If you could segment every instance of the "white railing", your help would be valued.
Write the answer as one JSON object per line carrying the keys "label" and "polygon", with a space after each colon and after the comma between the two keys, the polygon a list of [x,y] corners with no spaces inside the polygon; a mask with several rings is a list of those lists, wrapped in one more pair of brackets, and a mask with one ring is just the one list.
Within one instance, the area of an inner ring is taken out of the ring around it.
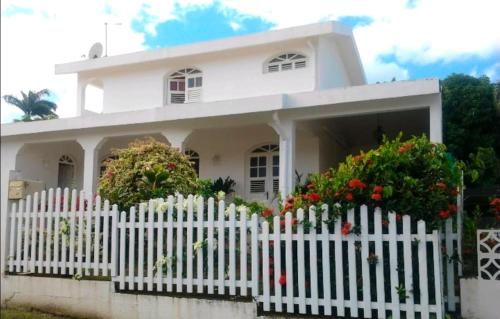
{"label": "white railing", "polygon": [[[251,296],[261,304],[264,311],[345,316],[406,318],[435,316],[442,319],[445,303],[452,312],[458,300],[455,290],[456,277],[460,270],[459,264],[449,261],[459,247],[460,218],[449,219],[442,231],[429,232],[423,221],[413,222],[406,215],[400,221],[395,214],[388,214],[362,206],[350,211],[342,218],[330,222],[327,206],[297,211],[295,220],[289,212],[283,219],[276,215],[270,224],[257,214],[247,216],[246,209],[208,199],[181,196],[139,205],[119,215],[116,206],[98,198],[83,200],[85,194],[73,191],[69,202],[69,190],[57,190],[30,197],[13,205],[8,228],[8,272],[13,273],[42,273],[56,275],[110,276],[121,290],[137,290],[230,296]],[[351,224],[356,233],[341,234],[344,222]]]}
{"label": "white railing", "polygon": [[64,190],[63,197],[59,188],[55,192],[51,189],[47,192],[43,191],[40,195],[36,193],[17,203],[13,203],[10,215],[8,231],[9,240],[7,262],[8,272],[19,273],[31,273],[61,275],[75,275],[114,276],[116,269],[116,232],[118,216],[118,211],[115,204],[111,209],[107,200],[101,208],[101,201],[99,197],[95,198],[95,208],[92,204],[93,200],[91,196],[84,200],[83,190],[78,197],[76,190],[72,190],[72,195],[70,200],[68,188]]}

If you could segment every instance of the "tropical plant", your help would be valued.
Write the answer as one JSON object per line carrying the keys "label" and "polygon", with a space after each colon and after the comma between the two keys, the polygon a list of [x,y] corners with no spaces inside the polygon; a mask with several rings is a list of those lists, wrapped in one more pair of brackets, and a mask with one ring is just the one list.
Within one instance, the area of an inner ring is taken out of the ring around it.
{"label": "tropical plant", "polygon": [[128,210],[130,207],[153,198],[164,197],[178,193],[185,195],[196,193],[198,187],[196,174],[188,158],[177,150],[150,137],[142,140],[137,140],[129,144],[127,148],[113,150],[110,159],[105,163],[106,168],[99,180],[98,191],[102,197],[119,206],[121,210]]}
{"label": "tropical plant", "polygon": [[58,118],[57,114],[55,112],[57,105],[53,102],[43,98],[46,96],[50,96],[50,90],[44,89],[37,92],[30,90],[27,95],[25,92],[21,91],[22,98],[20,99],[12,95],[4,95],[3,98],[6,103],[10,104],[15,106],[24,112],[24,115],[20,119],[14,121],[25,121],[44,120]]}

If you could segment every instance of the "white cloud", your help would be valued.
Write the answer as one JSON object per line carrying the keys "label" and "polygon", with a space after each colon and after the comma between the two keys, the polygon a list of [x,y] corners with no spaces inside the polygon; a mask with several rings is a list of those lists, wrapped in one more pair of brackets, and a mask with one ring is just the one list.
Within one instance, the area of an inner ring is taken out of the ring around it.
{"label": "white cloud", "polygon": [[[409,9],[406,0],[316,0],[300,1],[278,0],[218,0],[224,9],[234,9],[243,15],[258,16],[273,23],[279,28],[337,19],[344,16],[362,16],[371,18],[372,23],[356,27],[354,33],[369,82],[408,78],[410,74],[402,65],[406,63],[426,64],[438,62],[456,62],[472,57],[486,58],[500,55],[500,33],[494,30],[500,30],[500,2],[493,0],[420,0]],[[132,29],[131,22],[142,18],[146,32],[154,33],[156,25],[166,20],[175,18],[175,7],[202,6],[214,3],[215,0],[151,0],[143,1],[97,0],[75,1],[53,0],[42,1],[32,0],[2,0],[1,39],[1,78],[2,82],[1,95],[15,93],[21,90],[48,88],[57,92],[60,116],[70,116],[75,114],[76,99],[75,95],[76,83],[74,75],[55,77],[53,69],[55,63],[79,60],[82,54],[86,54],[92,43],[104,40],[104,22],[121,22],[122,26],[109,26],[109,55],[142,50],[144,35]],[[4,14],[5,10],[14,6],[32,9],[32,14]],[[492,78],[499,77],[498,64],[488,71]],[[2,123],[11,111],[2,104]],[[386,55],[395,56],[395,61],[387,62],[381,58]]]}
{"label": "white cloud", "polygon": [[499,82],[500,80],[500,62],[499,62],[492,65],[485,70],[485,75],[489,77],[492,82]]}

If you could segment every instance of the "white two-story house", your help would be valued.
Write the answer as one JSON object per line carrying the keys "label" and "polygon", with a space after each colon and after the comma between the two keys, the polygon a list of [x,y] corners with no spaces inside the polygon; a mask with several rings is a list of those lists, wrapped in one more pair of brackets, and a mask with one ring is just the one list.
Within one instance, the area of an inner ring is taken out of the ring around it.
{"label": "white two-story house", "polygon": [[[295,182],[295,171],[303,175],[324,170],[340,161],[348,154],[376,146],[383,133],[393,136],[403,130],[407,136],[425,133],[435,142],[442,140],[440,87],[438,80],[401,81],[367,85],[363,68],[351,30],[335,21],[298,27],[187,45],[79,61],[56,65],[55,74],[77,74],[76,117],[43,121],[7,124],[1,126],[2,152],[2,225],[7,208],[9,180],[39,181],[42,187],[73,187],[94,194],[103,161],[110,155],[111,149],[123,147],[137,138],[151,136],[183,151],[191,158],[200,177],[212,179],[229,176],[236,181],[236,193],[248,199],[268,200],[278,192],[289,193]],[[88,111],[87,89],[91,86],[102,89],[102,108],[100,113]]]}

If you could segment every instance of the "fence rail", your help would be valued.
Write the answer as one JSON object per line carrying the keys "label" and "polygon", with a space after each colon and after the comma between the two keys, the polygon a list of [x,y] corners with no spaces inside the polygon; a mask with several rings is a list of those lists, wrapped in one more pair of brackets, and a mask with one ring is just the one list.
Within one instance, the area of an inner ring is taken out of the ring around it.
{"label": "fence rail", "polygon": [[[264,311],[360,317],[425,318],[442,318],[445,308],[453,312],[459,300],[455,289],[457,276],[461,271],[459,263],[451,262],[459,249],[461,218],[448,219],[442,231],[429,231],[424,221],[413,222],[409,216],[399,216],[363,206],[348,211],[342,218],[332,221],[326,205],[306,211],[299,209],[295,215],[275,216],[270,223],[255,214],[247,214],[246,208],[191,196],[147,202],[120,214],[116,206],[75,191],[51,189],[13,204],[9,220],[7,265],[9,273],[41,273],[55,275],[109,276],[118,286],[119,290],[167,292],[252,297],[260,303]],[[346,231],[346,222],[351,225],[350,232]]]}

